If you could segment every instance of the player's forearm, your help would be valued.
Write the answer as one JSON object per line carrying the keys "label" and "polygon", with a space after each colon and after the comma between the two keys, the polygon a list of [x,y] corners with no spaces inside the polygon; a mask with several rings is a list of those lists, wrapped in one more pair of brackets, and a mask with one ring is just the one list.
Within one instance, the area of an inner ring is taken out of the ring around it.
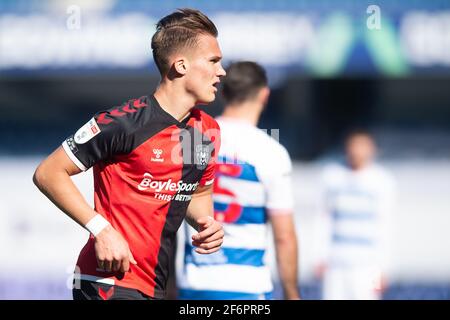
{"label": "player's forearm", "polygon": [[275,243],[277,255],[277,262],[280,279],[284,291],[284,295],[286,299],[299,299],[298,282],[298,263],[297,240],[295,234],[292,235],[287,236],[282,239],[278,239]]}
{"label": "player's forearm", "polygon": [[208,190],[200,190],[194,194],[186,212],[186,221],[196,230],[198,230],[198,226],[196,222],[198,219],[204,216],[209,216],[214,217],[214,213],[212,195],[212,194],[208,187]]}
{"label": "player's forearm", "polygon": [[33,177],[34,182],[41,192],[45,194],[57,207],[83,227],[97,214],[88,204],[71,179],[68,173],[63,169],[56,169],[51,163],[47,163],[44,161],[37,169]]}
{"label": "player's forearm", "polygon": [[196,224],[196,219],[191,215],[190,215],[188,211],[187,214],[185,218],[186,222],[193,228],[198,231],[199,227],[197,223]]}
{"label": "player's forearm", "polygon": [[214,215],[212,201],[208,201],[207,200],[203,201],[197,201],[192,206],[190,205],[186,215],[186,220],[190,226],[191,225],[195,230],[198,230],[199,225],[195,222],[200,218],[206,216],[214,217]]}

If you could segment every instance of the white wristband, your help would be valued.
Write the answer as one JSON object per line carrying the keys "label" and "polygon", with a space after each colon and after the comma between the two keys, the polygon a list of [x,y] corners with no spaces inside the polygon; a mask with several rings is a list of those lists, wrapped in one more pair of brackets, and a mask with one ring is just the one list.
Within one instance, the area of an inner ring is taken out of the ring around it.
{"label": "white wristband", "polygon": [[85,227],[93,236],[97,236],[102,230],[110,224],[104,217],[99,214],[96,214],[85,226]]}

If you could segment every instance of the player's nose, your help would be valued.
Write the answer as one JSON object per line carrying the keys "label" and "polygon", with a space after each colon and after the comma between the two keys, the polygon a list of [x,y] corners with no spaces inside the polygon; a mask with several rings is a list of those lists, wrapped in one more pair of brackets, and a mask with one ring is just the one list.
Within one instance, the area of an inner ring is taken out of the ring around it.
{"label": "player's nose", "polygon": [[217,75],[219,77],[225,76],[226,75],[226,71],[225,70],[220,63],[220,66],[218,70]]}

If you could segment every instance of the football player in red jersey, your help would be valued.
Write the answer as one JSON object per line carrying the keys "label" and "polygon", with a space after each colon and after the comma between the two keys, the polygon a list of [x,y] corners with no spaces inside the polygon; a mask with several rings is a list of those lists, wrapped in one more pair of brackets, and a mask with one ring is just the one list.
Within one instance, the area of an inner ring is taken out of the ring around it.
{"label": "football player in red jersey", "polygon": [[[196,10],[181,9],[161,19],[157,24],[157,30],[152,39],[153,56],[161,75],[161,81],[153,94],[128,101],[122,106],[99,112],[41,163],[36,170],[33,180],[41,191],[66,214],[91,233],[88,241],[80,253],[75,274],[74,299],[164,299],[170,259],[170,250],[176,238],[175,234],[184,218],[199,232],[191,238],[198,253],[207,254],[220,250],[224,234],[221,224],[213,219],[212,188],[215,164],[220,145],[220,135],[218,122],[194,106],[213,102],[217,91],[216,86],[225,72],[221,64],[222,55],[217,40],[217,29],[207,16]],[[94,208],[90,207],[69,177],[93,167],[95,195]]]}

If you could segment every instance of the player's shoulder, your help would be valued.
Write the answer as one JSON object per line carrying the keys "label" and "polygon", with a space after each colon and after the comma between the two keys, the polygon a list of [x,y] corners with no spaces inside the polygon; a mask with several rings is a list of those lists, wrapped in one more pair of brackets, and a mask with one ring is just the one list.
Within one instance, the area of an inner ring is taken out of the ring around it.
{"label": "player's shoulder", "polygon": [[231,155],[237,155],[243,161],[245,161],[264,172],[278,172],[279,170],[286,171],[290,171],[291,167],[291,162],[289,154],[285,147],[280,144],[273,136],[268,135],[276,132],[268,132],[257,127],[241,119],[228,118],[220,116],[216,118],[221,128],[222,142],[222,152]]}
{"label": "player's shoulder", "polygon": [[[279,158],[290,158],[287,150],[278,140],[278,136],[277,132],[258,128],[258,127],[242,122],[224,121],[219,117],[219,122],[223,128],[224,131],[233,131],[230,133],[237,134],[241,138],[240,141],[246,144],[248,148],[254,149],[254,152],[265,155],[266,157],[272,155]],[[239,141],[235,141],[235,143],[239,143]]]}
{"label": "player's shoulder", "polygon": [[151,104],[148,96],[141,96],[143,97],[128,100],[119,106],[115,106],[97,113],[94,118],[98,126],[103,130],[112,129],[128,131],[132,131],[137,129],[136,123],[140,123],[143,124],[142,117],[146,117],[150,119],[149,113],[151,113]]}
{"label": "player's shoulder", "polygon": [[288,152],[286,148],[276,139],[272,136],[269,136],[268,133],[264,132],[265,131],[258,129],[260,130],[258,130],[262,137],[266,142],[267,148],[267,152],[274,155],[278,158],[285,161],[290,161],[290,157]]}
{"label": "player's shoulder", "polygon": [[384,166],[378,163],[374,163],[370,168],[373,176],[383,185],[393,187],[395,184],[395,180],[394,176],[391,171]]}
{"label": "player's shoulder", "polygon": [[333,161],[335,162],[330,162],[325,164],[323,167],[321,175],[322,181],[325,183],[332,183],[330,184],[336,183],[344,179],[349,171],[348,167],[342,162],[340,161]]}
{"label": "player's shoulder", "polygon": [[204,132],[205,131],[211,129],[215,129],[220,130],[220,127],[217,121],[211,116],[202,110],[197,108],[193,108],[191,111],[191,115],[190,115],[196,122],[200,122]]}
{"label": "player's shoulder", "polygon": [[277,139],[270,135],[264,130],[254,127],[252,131],[252,139],[249,144],[249,149],[254,147],[258,149],[255,153],[263,163],[264,163],[273,170],[275,166],[284,172],[287,171],[291,171],[292,167],[292,164],[290,156],[287,150]]}
{"label": "player's shoulder", "polygon": [[324,164],[323,171],[323,173],[328,175],[343,174],[348,170],[347,166],[343,163],[339,161],[335,161],[333,162],[329,162]]}

